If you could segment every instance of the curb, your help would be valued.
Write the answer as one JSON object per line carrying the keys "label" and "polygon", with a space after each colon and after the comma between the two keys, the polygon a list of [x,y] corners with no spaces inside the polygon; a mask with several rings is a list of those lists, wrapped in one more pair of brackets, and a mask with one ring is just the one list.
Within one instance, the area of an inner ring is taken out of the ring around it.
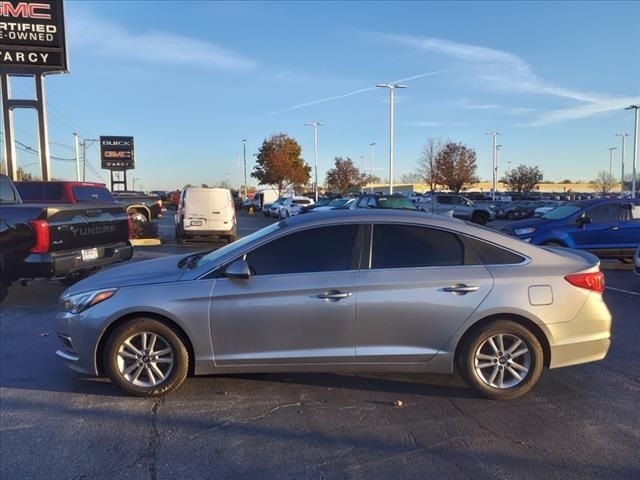
{"label": "curb", "polygon": [[161,242],[159,238],[154,238],[150,239],[131,239],[130,242],[133,246],[157,246],[161,245]]}

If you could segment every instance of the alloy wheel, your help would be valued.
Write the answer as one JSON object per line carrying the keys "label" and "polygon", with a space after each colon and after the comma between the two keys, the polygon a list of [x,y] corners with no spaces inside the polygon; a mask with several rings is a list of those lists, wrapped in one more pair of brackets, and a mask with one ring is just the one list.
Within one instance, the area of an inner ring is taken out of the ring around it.
{"label": "alloy wheel", "polygon": [[478,378],[491,387],[501,389],[511,388],[520,384],[527,376],[531,367],[531,354],[525,341],[513,334],[496,334],[483,341],[477,349],[474,355],[474,366]]}
{"label": "alloy wheel", "polygon": [[172,372],[174,365],[174,353],[171,344],[159,334],[150,332],[138,332],[124,340],[120,345],[117,352],[117,367],[119,372],[126,381],[133,385],[141,387],[154,387],[161,384]]}

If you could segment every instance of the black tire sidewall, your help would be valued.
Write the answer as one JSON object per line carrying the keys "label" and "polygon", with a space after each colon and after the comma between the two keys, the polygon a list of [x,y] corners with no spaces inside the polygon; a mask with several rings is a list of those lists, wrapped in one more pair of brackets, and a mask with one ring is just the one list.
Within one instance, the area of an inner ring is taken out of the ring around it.
{"label": "black tire sidewall", "polygon": [[[150,397],[165,394],[179,387],[183,382],[188,374],[189,362],[189,355],[183,340],[172,328],[157,320],[148,318],[137,318],[128,321],[114,330],[110,335],[105,346],[103,362],[105,368],[105,372],[114,384],[130,395]],[[168,377],[160,384],[154,387],[148,388],[133,385],[123,378],[117,367],[117,351],[122,342],[134,334],[143,331],[152,332],[160,335],[171,345],[174,355],[174,366]]]}
{"label": "black tire sidewall", "polygon": [[[496,320],[476,330],[465,341],[459,363],[461,373],[465,380],[476,392],[485,397],[497,400],[511,400],[521,397],[530,391],[540,378],[544,363],[544,354],[539,341],[527,328],[517,323],[507,320]],[[486,339],[499,333],[506,334],[512,334],[524,341],[531,355],[531,366],[526,378],[515,387],[504,389],[499,389],[489,386],[480,379],[475,371],[475,365],[474,354],[477,349]]]}

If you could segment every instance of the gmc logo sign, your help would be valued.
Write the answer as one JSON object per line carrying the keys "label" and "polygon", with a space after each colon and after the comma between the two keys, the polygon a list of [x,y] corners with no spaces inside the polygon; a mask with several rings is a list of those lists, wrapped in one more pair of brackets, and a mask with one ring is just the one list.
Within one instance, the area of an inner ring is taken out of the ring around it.
{"label": "gmc logo sign", "polygon": [[51,7],[50,4],[25,2],[20,2],[14,5],[14,4],[7,1],[2,1],[0,4],[0,17],[23,18],[46,20],[50,20],[52,19],[50,11]]}
{"label": "gmc logo sign", "polygon": [[133,156],[131,151],[104,151],[103,155],[105,159],[111,158],[116,159],[129,159]]}

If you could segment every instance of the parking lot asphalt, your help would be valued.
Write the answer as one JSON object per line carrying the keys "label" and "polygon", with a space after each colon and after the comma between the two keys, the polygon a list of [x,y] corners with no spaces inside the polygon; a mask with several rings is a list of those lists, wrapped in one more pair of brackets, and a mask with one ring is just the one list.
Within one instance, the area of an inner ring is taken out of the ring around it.
{"label": "parking lot asphalt", "polygon": [[[207,478],[440,478],[453,479],[640,478],[640,279],[626,265],[611,262],[603,264],[607,286],[605,298],[614,316],[612,349],[605,361],[546,372],[530,395],[510,403],[477,399],[457,377],[413,375],[273,374],[199,377],[188,379],[181,389],[159,400],[125,397],[107,381],[83,378],[69,371],[53,356],[57,345],[53,324],[57,299],[64,288],[55,281],[36,282],[26,287],[15,287],[0,312],[0,478],[130,479]],[[172,239],[172,216],[168,214],[158,222],[165,246],[136,249],[137,260],[211,246],[178,247]],[[244,235],[271,222],[260,215],[249,217],[243,213],[239,219],[239,235]]]}

